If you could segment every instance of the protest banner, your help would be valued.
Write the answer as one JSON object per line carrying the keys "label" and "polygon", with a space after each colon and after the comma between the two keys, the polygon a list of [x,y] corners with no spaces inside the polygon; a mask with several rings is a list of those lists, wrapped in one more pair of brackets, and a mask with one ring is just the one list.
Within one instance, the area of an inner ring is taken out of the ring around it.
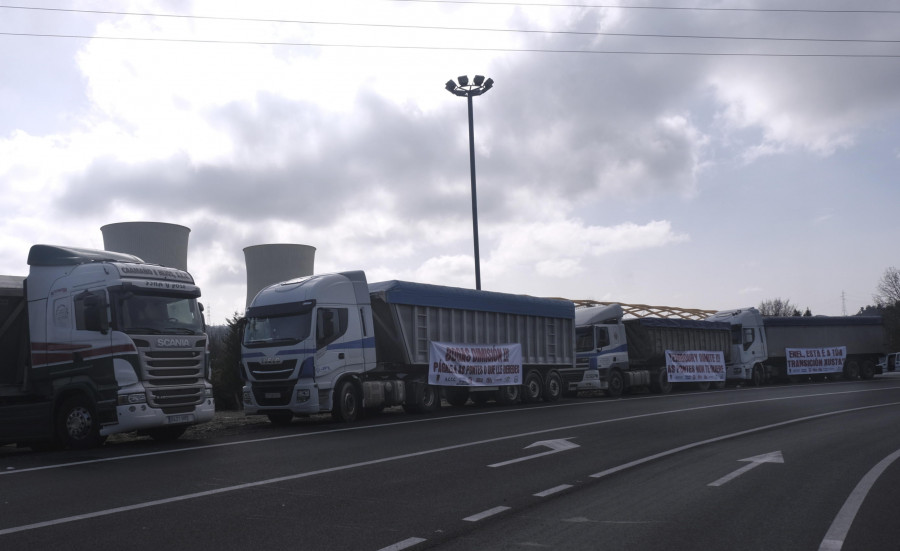
{"label": "protest banner", "polygon": [[837,373],[842,371],[846,357],[846,345],[837,347],[817,348],[785,348],[787,369],[788,375],[801,375],[831,373]]}
{"label": "protest banner", "polygon": [[724,351],[674,351],[666,350],[666,366],[669,382],[710,382],[725,381],[725,368]]}
{"label": "protest banner", "polygon": [[513,344],[481,345],[431,342],[429,353],[429,384],[443,386],[464,386],[468,387],[518,385],[522,384],[523,375],[521,345],[517,343]]}

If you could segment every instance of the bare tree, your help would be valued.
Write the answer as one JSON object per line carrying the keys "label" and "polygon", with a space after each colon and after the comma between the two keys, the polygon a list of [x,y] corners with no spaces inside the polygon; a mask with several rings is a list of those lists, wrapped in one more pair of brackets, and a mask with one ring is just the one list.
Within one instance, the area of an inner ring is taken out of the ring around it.
{"label": "bare tree", "polygon": [[778,316],[800,316],[801,314],[788,299],[775,298],[775,299],[762,300],[758,307],[761,315],[769,317]]}
{"label": "bare tree", "polygon": [[877,305],[883,307],[892,306],[900,302],[900,271],[895,267],[888,267],[885,271],[877,286],[877,292],[873,297]]}

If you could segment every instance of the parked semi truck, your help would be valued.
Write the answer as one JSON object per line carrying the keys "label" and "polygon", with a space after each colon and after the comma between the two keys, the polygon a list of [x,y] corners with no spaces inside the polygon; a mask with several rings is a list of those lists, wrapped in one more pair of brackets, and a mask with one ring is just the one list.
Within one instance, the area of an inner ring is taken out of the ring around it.
{"label": "parked semi truck", "polygon": [[611,396],[618,396],[631,387],[648,387],[655,393],[669,393],[676,382],[690,382],[706,389],[712,383],[725,383],[724,367],[730,359],[731,328],[727,323],[679,319],[649,318],[623,319],[623,308],[617,304],[576,309],[576,349],[578,370],[570,372],[564,383],[568,393],[601,390]]}
{"label": "parked semi truck", "polygon": [[[407,411],[428,412],[440,407],[442,394],[454,405],[493,399],[505,403],[558,399],[562,390],[562,373],[574,369],[574,304],[567,301],[397,281],[368,284],[363,271],[308,276],[276,284],[260,290],[249,306],[242,326],[242,376],[245,381],[243,396],[245,413],[267,415],[274,424],[289,423],[294,416],[331,412],[337,420],[353,421],[365,411],[400,405]],[[518,349],[521,357],[517,365],[514,357]],[[453,370],[446,364],[457,362]]]}
{"label": "parked semi truck", "polygon": [[812,376],[842,376],[847,379],[869,379],[882,372],[881,363],[886,351],[886,341],[882,318],[874,316],[762,317],[756,307],[719,311],[707,319],[714,321],[728,322],[732,329],[732,362],[727,371],[727,379],[731,382],[747,382],[757,385],[776,379],[800,380]]}
{"label": "parked semi truck", "polygon": [[59,444],[75,448],[95,447],[111,434],[136,431],[164,440],[179,438],[187,426],[213,419],[214,405],[209,375],[207,336],[198,299],[200,292],[191,275],[181,270],[145,263],[138,257],[122,253],[36,244],[28,254],[28,277],[0,276],[0,443],[19,443],[43,448]]}

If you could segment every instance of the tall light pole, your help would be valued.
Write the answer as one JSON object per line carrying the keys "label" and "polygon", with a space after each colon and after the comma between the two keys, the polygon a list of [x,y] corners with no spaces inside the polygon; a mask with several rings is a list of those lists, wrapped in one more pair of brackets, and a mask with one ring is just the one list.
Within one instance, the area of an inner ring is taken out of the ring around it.
{"label": "tall light pole", "polygon": [[476,289],[481,290],[480,265],[477,212],[476,179],[474,148],[473,109],[472,97],[481,95],[492,88],[494,80],[477,74],[470,85],[467,75],[458,77],[458,82],[450,80],[445,84],[445,88],[455,95],[467,98],[468,110],[469,138],[471,185],[472,209],[474,246]]}

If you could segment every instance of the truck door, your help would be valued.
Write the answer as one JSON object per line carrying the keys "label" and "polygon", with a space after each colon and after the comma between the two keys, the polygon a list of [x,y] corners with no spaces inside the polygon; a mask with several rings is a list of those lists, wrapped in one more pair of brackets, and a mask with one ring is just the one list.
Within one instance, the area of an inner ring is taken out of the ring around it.
{"label": "truck door", "polygon": [[346,341],[348,325],[348,307],[336,307],[322,306],[317,309],[316,316],[316,344],[315,367],[316,379],[321,383],[329,380],[333,382],[345,369],[348,362]]}
{"label": "truck door", "polygon": [[118,387],[114,371],[112,341],[112,334],[110,330],[108,300],[105,288],[99,288],[72,294],[72,318],[68,328],[69,336],[68,343],[59,345],[71,361],[71,383],[77,385],[83,390],[91,392],[97,401],[98,414],[102,423],[116,422],[115,410]]}

